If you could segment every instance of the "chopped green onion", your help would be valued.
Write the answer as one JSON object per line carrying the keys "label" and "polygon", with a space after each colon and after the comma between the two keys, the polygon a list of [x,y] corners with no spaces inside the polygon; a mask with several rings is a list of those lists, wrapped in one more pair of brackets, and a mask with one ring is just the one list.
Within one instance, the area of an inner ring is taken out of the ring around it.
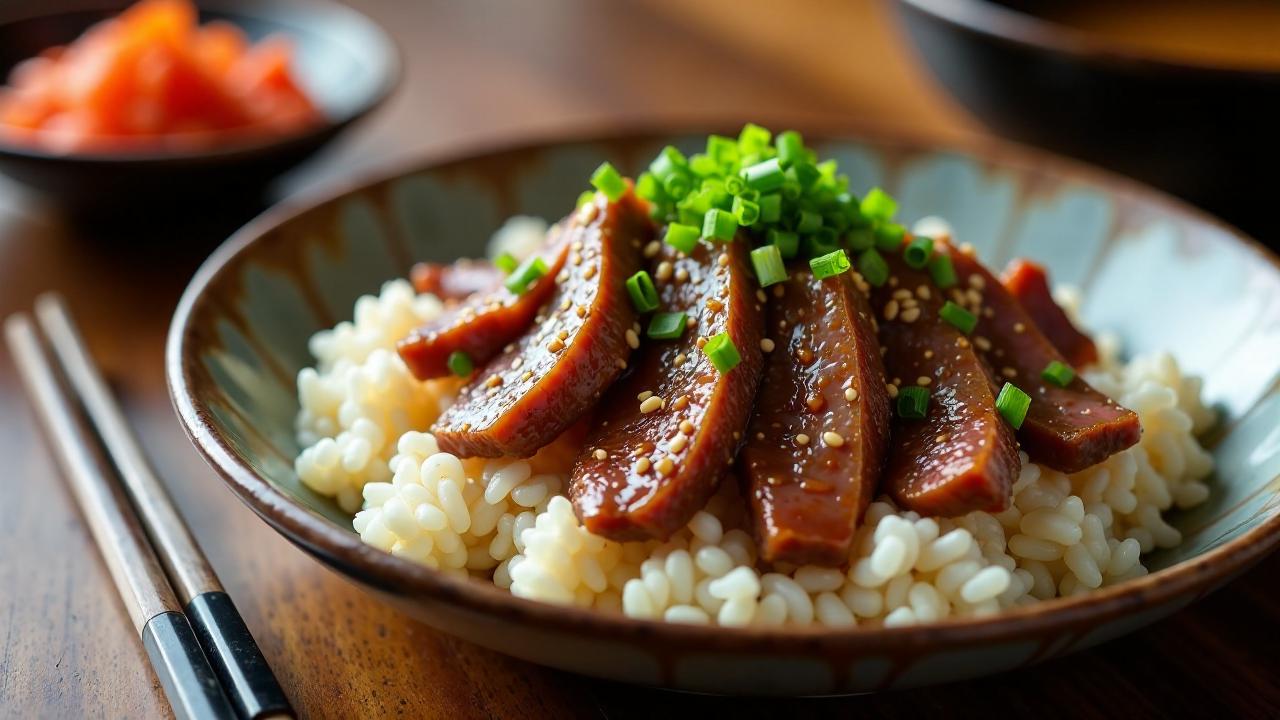
{"label": "chopped green onion", "polygon": [[1065,387],[1071,383],[1075,377],[1076,373],[1071,367],[1060,361],[1055,360],[1050,362],[1042,372],[1041,376],[1044,380],[1060,387]]}
{"label": "chopped green onion", "polygon": [[776,228],[770,228],[766,236],[769,243],[778,247],[782,258],[789,259],[793,258],[798,254],[799,248],[799,236],[794,232],[780,230]]}
{"label": "chopped green onion", "polygon": [[916,269],[923,269],[928,263],[933,251],[933,239],[926,237],[915,237],[907,246],[903,252],[904,260],[909,267]]}
{"label": "chopped green onion", "polygon": [[649,167],[650,171],[661,181],[665,184],[668,178],[675,174],[683,172],[687,165],[687,161],[683,154],[676,148],[672,146],[665,146]]}
{"label": "chopped green onion", "polygon": [[741,196],[744,192],[748,190],[744,181],[739,175],[730,175],[724,179],[723,186],[725,191],[734,196]]}
{"label": "chopped green onion", "polygon": [[796,226],[797,232],[804,234],[816,232],[822,226],[822,217],[820,214],[806,210],[801,210],[798,222]]}
{"label": "chopped green onion", "polygon": [[668,340],[677,339],[685,332],[687,317],[684,312],[661,312],[653,314],[646,332],[649,338],[657,340]]}
{"label": "chopped green onion", "polygon": [[674,173],[664,178],[662,182],[663,188],[667,195],[673,198],[683,198],[689,193],[692,188],[692,184],[688,177],[682,174]]}
{"label": "chopped green onion", "polygon": [[783,164],[789,165],[796,160],[803,160],[806,156],[802,136],[797,131],[786,131],[779,134],[775,142],[779,158]]}
{"label": "chopped green onion", "polygon": [[721,374],[727,373],[740,363],[741,357],[738,350],[727,332],[723,332],[710,338],[702,347],[702,351],[711,361],[713,365]]}
{"label": "chopped green onion", "polygon": [[1026,393],[1011,383],[1006,382],[998,395],[996,402],[996,409],[1015,430],[1020,429],[1024,422],[1031,403],[1031,397]]}
{"label": "chopped green onion", "polygon": [[860,206],[861,213],[870,219],[888,221],[897,213],[897,206],[896,201],[879,187],[874,187],[862,200]]}
{"label": "chopped green onion", "polygon": [[747,123],[741,131],[738,140],[739,153],[743,154],[764,152],[769,146],[772,136],[770,131],[758,125]]}
{"label": "chopped green onion", "polygon": [[749,226],[755,223],[759,219],[760,213],[760,207],[758,203],[746,200],[739,196],[734,198],[732,205],[731,211],[736,218],[739,225],[744,226]]}
{"label": "chopped green onion", "polygon": [[883,252],[895,252],[899,250],[905,236],[905,229],[901,224],[887,223],[877,223],[873,230],[877,249]]}
{"label": "chopped green onion", "polygon": [[977,322],[977,318],[974,314],[952,301],[948,300],[939,311],[940,317],[946,322],[967,335],[973,331]]}
{"label": "chopped green onion", "polygon": [[807,190],[813,186],[821,177],[821,172],[811,163],[806,160],[801,161],[796,161],[787,171],[788,175],[794,178],[802,189]]}
{"label": "chopped green onion", "polygon": [[742,169],[740,173],[748,187],[764,193],[781,187],[785,181],[785,173],[777,158],[773,158]]}
{"label": "chopped green onion", "polygon": [[787,274],[779,246],[772,244],[767,244],[751,251],[751,259],[757,276],[761,286],[766,287],[787,280]]}
{"label": "chopped green onion", "polygon": [[545,261],[539,255],[534,255],[526,260],[509,275],[504,284],[507,289],[514,294],[521,295],[529,289],[529,287],[549,271]]}
{"label": "chopped green onion", "polygon": [[951,258],[947,254],[939,253],[928,262],[928,271],[933,281],[939,288],[948,289],[956,285],[958,281]]}
{"label": "chopped green onion", "polygon": [[897,397],[897,408],[899,416],[905,419],[922,419],[926,417],[930,396],[928,389],[920,386],[908,386],[899,389]]}
{"label": "chopped green onion", "polygon": [[883,257],[874,249],[867,249],[861,253],[858,259],[858,271],[869,284],[876,287],[883,286],[889,276],[889,268]]}
{"label": "chopped green onion", "polygon": [[711,208],[705,212],[702,232],[702,236],[715,241],[728,242],[733,240],[738,226],[738,222],[734,215],[718,208]]}
{"label": "chopped green onion", "polygon": [[518,267],[519,263],[517,259],[509,252],[502,252],[494,261],[494,265],[505,273],[510,274]]}
{"label": "chopped green onion", "polygon": [[774,193],[764,195],[760,195],[758,202],[760,209],[760,221],[767,223],[776,223],[781,219],[782,209],[782,200],[781,195]]}
{"label": "chopped green onion", "polygon": [[689,168],[695,174],[701,176],[708,176],[716,174],[720,171],[720,167],[714,158],[706,154],[697,154],[689,158]]}
{"label": "chopped green onion", "polygon": [[838,238],[834,230],[826,227],[822,227],[812,234],[805,237],[804,245],[806,254],[811,258],[831,253],[840,248]]}
{"label": "chopped green onion", "polygon": [[449,370],[455,375],[461,377],[465,377],[470,375],[474,369],[474,363],[467,353],[460,351],[453,351],[447,358],[446,364]]}
{"label": "chopped green onion", "polygon": [[650,172],[645,171],[637,178],[635,187],[636,195],[651,202],[657,202],[665,198],[665,193],[659,180]]}
{"label": "chopped green onion", "polygon": [[695,248],[700,235],[698,228],[692,225],[677,223],[669,223],[665,238],[665,242],[679,251],[689,255]]}
{"label": "chopped green onion", "polygon": [[580,208],[595,201],[596,191],[592,190],[585,190],[578,196],[575,207]]}
{"label": "chopped green onion", "polygon": [[607,161],[600,165],[591,177],[591,184],[606,195],[610,201],[616,201],[626,192],[626,184],[619,172]]}
{"label": "chopped green onion", "polygon": [[735,140],[722,136],[713,134],[708,136],[707,142],[706,155],[715,161],[717,165],[726,166],[736,161],[739,155],[738,144]]}
{"label": "chopped green onion", "polygon": [[810,266],[814,276],[820,279],[824,279],[846,272],[852,267],[844,250],[838,250],[810,260]]}
{"label": "chopped green onion", "polygon": [[850,249],[856,252],[860,252],[874,247],[874,236],[872,232],[869,228],[857,228],[848,233],[847,240]]}
{"label": "chopped green onion", "polygon": [[659,299],[652,279],[646,271],[641,270],[627,279],[625,284],[633,305],[638,312],[645,313],[657,309],[659,305]]}

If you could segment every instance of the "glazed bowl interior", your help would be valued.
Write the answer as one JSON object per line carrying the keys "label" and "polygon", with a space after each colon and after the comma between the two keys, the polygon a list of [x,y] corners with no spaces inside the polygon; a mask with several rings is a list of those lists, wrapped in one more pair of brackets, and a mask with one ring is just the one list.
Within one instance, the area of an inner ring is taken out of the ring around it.
{"label": "glazed bowl interior", "polygon": [[[233,141],[207,149],[191,150],[155,149],[143,146],[110,151],[65,154],[34,146],[0,142],[0,172],[73,208],[129,203],[130,199],[179,194],[191,198],[203,192],[253,191],[308,157],[356,120],[373,110],[392,92],[401,75],[397,46],[380,27],[354,10],[327,0],[200,0],[200,22],[227,21],[242,29],[253,42],[277,33],[290,39],[294,49],[293,72],[323,115],[323,122],[295,134],[265,139]],[[0,82],[17,64],[51,46],[69,44],[94,23],[110,18],[132,3],[120,0],[54,0],[42,4],[16,3],[0,9]]]}
{"label": "glazed bowl interior", "polygon": [[537,144],[406,169],[342,191],[314,205],[277,208],[240,231],[209,260],[190,285],[172,325],[168,354],[169,383],[178,412],[196,444],[239,496],[277,530],[333,568],[436,627],[525,659],[615,679],[718,692],[814,694],[916,685],[1011,668],[1093,644],[1172,612],[1257,561],[1280,537],[1280,392],[1280,268],[1267,252],[1223,224],[1156,193],[1107,175],[1008,146],[959,152],[899,140],[810,137],[821,156],[837,158],[856,190],[881,185],[898,197],[904,222],[939,214],[992,265],[1023,255],[1048,264],[1056,280],[1082,288],[1084,318],[1093,329],[1118,335],[1128,354],[1171,351],[1186,371],[1204,377],[1204,395],[1223,415],[1211,441],[1217,469],[1210,501],[1173,519],[1186,538],[1180,546],[1148,557],[1152,575],[1082,596],[1016,609],[994,618],[960,620],[914,629],[780,630],[679,627],[524,601],[483,582],[453,580],[361,544],[346,513],[301,485],[293,469],[296,372],[312,363],[306,344],[311,334],[350,317],[355,299],[406,273],[412,261],[482,255],[485,240],[509,215],[528,214],[554,220],[570,207],[594,168],[604,159],[631,173],[668,142],[689,150],[702,145],[696,135],[637,134],[596,140]]}

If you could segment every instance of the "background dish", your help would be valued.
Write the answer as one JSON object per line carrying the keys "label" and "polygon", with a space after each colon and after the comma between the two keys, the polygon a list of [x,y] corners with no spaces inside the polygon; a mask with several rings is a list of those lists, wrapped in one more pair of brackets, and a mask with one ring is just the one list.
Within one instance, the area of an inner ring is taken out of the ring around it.
{"label": "background dish", "polygon": [[1085,317],[1093,326],[1120,334],[1129,350],[1170,349],[1189,372],[1206,376],[1205,396],[1226,412],[1225,429],[1213,448],[1220,471],[1212,500],[1177,520],[1187,539],[1179,548],[1150,557],[1150,566],[1165,571],[1082,598],[1056,601],[993,618],[917,628],[823,632],[673,628],[520,601],[483,584],[452,581],[363,545],[335,506],[301,488],[293,474],[294,374],[308,362],[306,337],[348,315],[354,299],[407,270],[411,261],[480,254],[483,240],[510,214],[525,213],[554,218],[581,189],[592,169],[606,158],[628,172],[666,143],[698,144],[696,135],[675,139],[644,135],[589,142],[524,147],[405,172],[337,195],[308,209],[280,208],[246,227],[206,263],[184,297],[171,330],[167,363],[171,390],[188,433],[243,500],[294,543],[435,627],[520,657],[597,676],[704,691],[792,694],[822,694],[919,685],[1009,669],[1091,645],[1162,617],[1230,578],[1280,541],[1280,504],[1273,486],[1280,462],[1275,426],[1280,411],[1274,358],[1280,347],[1280,268],[1256,245],[1193,210],[1122,181],[1009,148],[969,155],[894,141],[815,141],[821,155],[837,157],[856,188],[882,184],[899,199],[904,221],[940,214],[996,265],[1018,253],[1049,263],[1058,279],[1086,287]]}
{"label": "background dish", "polygon": [[[0,144],[0,171],[77,212],[102,216],[122,213],[137,220],[128,210],[143,207],[150,213],[162,211],[171,201],[216,193],[221,197],[252,198],[261,192],[266,183],[306,159],[386,99],[400,78],[400,62],[394,43],[377,25],[350,8],[324,0],[303,3],[290,0],[215,0],[201,3],[200,21],[226,20],[244,29],[253,41],[277,32],[288,37],[295,45],[295,73],[324,116],[323,122],[301,133],[278,138],[227,145],[199,152],[139,152],[58,154],[32,147]],[[69,43],[91,24],[119,12],[128,2],[58,0],[42,5],[37,13],[26,5],[0,10],[0,76],[7,76],[12,66],[52,45]]]}

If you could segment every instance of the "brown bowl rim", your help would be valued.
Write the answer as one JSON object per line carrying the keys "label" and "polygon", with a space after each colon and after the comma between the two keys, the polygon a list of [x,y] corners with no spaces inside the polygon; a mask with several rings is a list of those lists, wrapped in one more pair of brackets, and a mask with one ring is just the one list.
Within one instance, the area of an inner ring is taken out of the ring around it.
{"label": "brown bowl rim", "polygon": [[956,27],[988,38],[1025,47],[1051,51],[1074,57],[1081,61],[1120,63],[1141,71],[1168,73],[1173,72],[1204,74],[1209,80],[1231,78],[1273,82],[1280,78],[1280,67],[1269,69],[1205,61],[1182,60],[1150,52],[1119,42],[1109,41],[1093,33],[1051,21],[1044,18],[987,0],[897,0],[897,2]]}
{"label": "brown bowl rim", "polygon": [[[1171,601],[1183,593],[1199,589],[1199,597],[1268,554],[1280,541],[1280,512],[1232,540],[1197,557],[1136,579],[1078,596],[1044,601],[984,617],[954,618],[935,623],[894,628],[870,627],[735,628],[673,624],[521,599],[489,583],[450,577],[364,544],[355,533],[340,527],[291,499],[237,458],[211,424],[207,405],[194,395],[192,373],[195,365],[193,315],[208,301],[204,291],[275,227],[357,190],[416,172],[508,153],[560,144],[657,139],[730,128],[731,123],[697,122],[693,123],[597,124],[586,129],[553,131],[510,142],[481,144],[395,163],[319,192],[280,203],[237,231],[201,265],[179,302],[168,334],[165,367],[172,403],[191,442],[243,502],[291,541],[335,567],[383,591],[411,597],[429,597],[476,612],[557,631],[635,642],[654,640],[669,648],[723,651],[775,651],[794,655],[825,651],[842,654],[911,647],[944,647],[1023,638],[1056,630],[1084,626]],[[815,142],[849,140],[910,152],[961,153],[990,164],[1084,180],[1114,195],[1141,198],[1169,213],[1220,230],[1280,273],[1280,258],[1241,231],[1183,201],[1132,180],[1089,165],[1005,141],[983,138],[936,142],[926,136],[862,124],[820,121],[801,123],[798,128]]]}

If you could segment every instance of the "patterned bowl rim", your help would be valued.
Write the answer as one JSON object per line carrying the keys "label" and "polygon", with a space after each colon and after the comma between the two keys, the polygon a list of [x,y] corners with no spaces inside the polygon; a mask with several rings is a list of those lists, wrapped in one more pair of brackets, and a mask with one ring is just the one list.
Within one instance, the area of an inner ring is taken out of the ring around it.
{"label": "patterned bowl rim", "polygon": [[[1262,558],[1280,542],[1280,512],[1219,547],[1150,574],[1080,595],[1008,609],[992,616],[955,618],[928,624],[892,628],[868,627],[737,628],[666,623],[522,599],[489,583],[450,577],[364,544],[356,533],[338,526],[294,500],[239,459],[219,430],[194,378],[200,350],[194,319],[212,303],[210,290],[275,229],[312,210],[367,187],[415,173],[520,151],[533,151],[566,144],[638,141],[712,132],[733,126],[729,123],[599,125],[583,132],[563,131],[396,163],[320,192],[285,201],[248,223],[220,246],[197,271],[179,302],[168,334],[165,367],[171,398],[190,441],[246,505],[295,544],[374,588],[398,596],[428,598],[463,609],[553,631],[638,643],[657,642],[668,652],[679,649],[852,656],[875,652],[890,654],[1035,637],[1062,630],[1078,630],[1165,604],[1187,593],[1197,599]],[[859,125],[809,122],[794,124],[815,142],[850,142],[911,153],[955,153],[992,166],[1084,181],[1111,194],[1151,203],[1167,215],[1214,228],[1280,273],[1280,261],[1259,243],[1224,222],[1165,193],[1095,167],[1008,142],[984,138],[942,143],[896,130]]]}

